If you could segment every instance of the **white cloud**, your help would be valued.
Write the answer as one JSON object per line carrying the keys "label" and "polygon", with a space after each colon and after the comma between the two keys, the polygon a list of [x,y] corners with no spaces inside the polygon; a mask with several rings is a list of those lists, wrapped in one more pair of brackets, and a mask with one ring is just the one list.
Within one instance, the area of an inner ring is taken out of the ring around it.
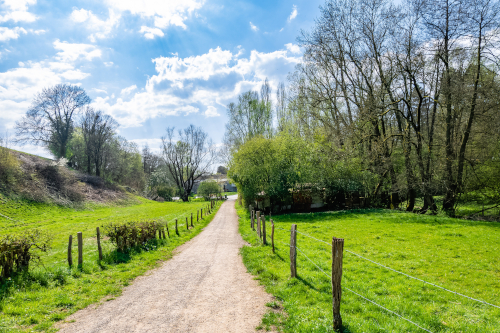
{"label": "white cloud", "polygon": [[260,29],[250,21],[249,24],[250,22],[250,27],[253,31],[257,31]]}
{"label": "white cloud", "polygon": [[272,87],[276,88],[279,82],[284,81],[287,75],[302,59],[297,56],[289,56],[289,51],[283,50],[267,53],[252,50],[247,58],[241,58],[239,51],[234,53],[219,47],[201,55],[181,58],[176,54],[169,57],[160,57],[153,60],[157,74],[149,78],[143,90],[134,90],[135,94],[126,100],[119,98],[115,100],[111,97],[97,97],[93,103],[95,107],[101,109],[115,117],[123,127],[130,127],[139,126],[146,120],[162,116],[184,115],[201,112],[205,117],[213,117],[220,116],[220,110],[226,107],[228,103],[235,100],[240,93],[250,90],[258,90],[265,79],[268,78]]}
{"label": "white cloud", "polygon": [[0,22],[5,22],[11,20],[15,22],[33,22],[38,18],[33,14],[28,12],[28,6],[36,4],[36,0],[3,0],[3,3],[0,7],[1,9]]}
{"label": "white cloud", "polygon": [[3,0],[3,6],[7,7],[12,10],[16,11],[25,11],[27,10],[29,5],[33,5],[36,4],[37,0]]}
{"label": "white cloud", "polygon": [[101,56],[101,51],[94,46],[85,44],[73,44],[57,40],[53,43],[54,49],[61,51],[56,53],[52,59],[35,62],[30,61],[17,63],[19,67],[10,69],[0,73],[0,114],[0,127],[7,129],[12,129],[16,121],[20,119],[29,108],[32,98],[44,88],[61,83],[67,83],[79,85],[81,81],[91,75],[74,66],[76,61],[88,61]]}
{"label": "white cloud", "polygon": [[159,37],[163,37],[164,35],[163,31],[157,28],[151,28],[146,26],[142,26],[139,32],[144,34],[144,37],[148,39],[153,39],[157,36]]}
{"label": "white cloud", "polygon": [[[113,8],[120,11],[128,11],[132,14],[141,16],[143,18],[153,19],[155,27],[160,29],[164,29],[170,26],[178,26],[187,29],[185,22],[193,13],[195,11],[203,6],[205,0],[170,0],[166,1],[146,0],[139,1],[135,0],[107,0],[106,2]],[[152,38],[150,36],[145,34],[146,38]]]}
{"label": "white cloud", "polygon": [[104,64],[106,67],[110,67],[114,65],[114,63],[112,62],[104,62]]}
{"label": "white cloud", "polygon": [[43,34],[46,33],[46,30],[40,29],[41,30],[37,30],[29,29],[28,31],[31,33],[33,33],[37,35]]}
{"label": "white cloud", "polygon": [[292,11],[288,19],[289,23],[290,22],[297,17],[298,13],[297,6],[295,5],[293,5]]}
{"label": "white cloud", "polygon": [[210,49],[208,53],[198,56],[193,56],[182,59],[175,54],[171,57],[162,57],[154,59],[155,69],[159,73],[150,79],[150,83],[154,84],[166,80],[172,81],[182,88],[182,82],[186,80],[195,79],[208,80],[210,76],[221,74],[228,74],[231,70],[228,66],[229,61],[233,58],[233,54],[229,51],[223,51],[219,46],[215,49]]}
{"label": "white cloud", "polygon": [[70,18],[73,22],[78,23],[85,23],[87,29],[94,31],[88,38],[94,43],[97,39],[102,39],[108,37],[111,33],[114,27],[118,25],[121,15],[115,13],[114,9],[109,9],[109,16],[107,20],[101,20],[94,14],[89,10],[81,9],[76,9],[71,13]]}
{"label": "white cloud", "polygon": [[5,42],[3,41],[7,41],[11,39],[17,39],[22,34],[27,34],[27,32],[24,28],[16,27],[11,29],[9,28],[4,27],[0,27],[0,41]]}
{"label": "white cloud", "polygon": [[137,89],[137,86],[136,85],[132,85],[132,86],[125,88],[121,90],[121,95],[128,95],[133,91]]}
{"label": "white cloud", "polygon": [[205,114],[206,117],[216,117],[221,115],[218,112],[216,107],[212,106],[208,106],[207,109],[204,114]]}
{"label": "white cloud", "polygon": [[159,138],[155,139],[137,139],[129,140],[129,141],[136,143],[140,148],[145,147],[147,144],[151,151],[158,154],[162,152],[162,140]]}
{"label": "white cloud", "polygon": [[297,45],[292,43],[288,43],[284,45],[287,49],[289,51],[294,54],[298,54],[301,53],[300,47]]}
{"label": "white cloud", "polygon": [[90,90],[96,93],[98,93],[107,94],[107,91],[102,89],[94,88],[93,88]]}
{"label": "white cloud", "polygon": [[95,58],[100,58],[102,54],[101,50],[90,44],[75,43],[61,42],[57,39],[53,44],[55,49],[61,51],[56,54],[56,59],[63,62],[74,62],[82,58],[88,61],[90,61]]}

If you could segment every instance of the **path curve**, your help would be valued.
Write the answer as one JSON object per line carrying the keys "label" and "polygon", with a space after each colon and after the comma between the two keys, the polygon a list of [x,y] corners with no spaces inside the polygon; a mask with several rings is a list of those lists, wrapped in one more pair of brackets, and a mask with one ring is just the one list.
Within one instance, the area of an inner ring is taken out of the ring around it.
{"label": "path curve", "polygon": [[199,235],[178,248],[179,253],[149,274],[138,278],[126,288],[121,296],[97,306],[90,306],[73,314],[61,326],[61,332],[198,332],[202,333],[223,332],[233,332],[237,333],[254,332],[266,310],[265,304],[273,300],[247,271],[239,254],[239,249],[245,244],[238,232],[238,220],[233,199],[223,203],[213,220]]}

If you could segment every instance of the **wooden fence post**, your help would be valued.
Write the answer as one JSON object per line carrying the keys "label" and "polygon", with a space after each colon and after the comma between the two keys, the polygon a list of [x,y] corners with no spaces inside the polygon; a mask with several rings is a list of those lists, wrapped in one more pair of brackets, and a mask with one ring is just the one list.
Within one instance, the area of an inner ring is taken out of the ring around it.
{"label": "wooden fence post", "polygon": [[199,222],[199,210],[197,210],[197,222]]}
{"label": "wooden fence post", "polygon": [[73,263],[72,258],[72,235],[69,236],[68,249],[67,258],[69,266],[71,267]]}
{"label": "wooden fence post", "polygon": [[99,227],[96,228],[97,234],[97,241],[99,257],[99,261],[103,260],[102,259],[102,249],[100,241],[100,231]]}
{"label": "wooden fence post", "polygon": [[165,230],[162,230],[163,239],[166,239],[165,234]]}
{"label": "wooden fence post", "polygon": [[271,236],[272,244],[272,248],[273,254],[275,253],[274,240],[274,222],[271,218],[270,220],[272,227]]}
{"label": "wooden fence post", "polygon": [[267,245],[266,234],[266,224],[265,217],[263,214],[262,219],[262,237],[263,245]]}
{"label": "wooden fence post", "polygon": [[203,208],[201,208],[201,213],[200,216],[201,214],[201,219],[203,219]]}
{"label": "wooden fence post", "polygon": [[179,237],[178,224],[178,219],[175,219],[175,227],[176,235],[178,235]]}
{"label": "wooden fence post", "polygon": [[194,227],[193,222],[193,213],[191,213],[191,227]]}
{"label": "wooden fence post", "polygon": [[297,254],[296,247],[296,232],[297,226],[296,224],[292,224],[291,228],[290,247],[290,262],[291,274],[291,278],[295,278],[297,273],[296,266],[296,258]]}
{"label": "wooden fence post", "polygon": [[188,216],[187,218],[186,216],[186,227],[188,231],[189,229]]}
{"label": "wooden fence post", "polygon": [[257,234],[259,237],[260,239],[260,211],[257,211]]}
{"label": "wooden fence post", "polygon": [[340,312],[341,294],[342,263],[343,259],[343,255],[344,239],[341,239],[333,237],[332,242],[332,285],[333,307],[333,326],[334,330],[339,330],[342,326],[342,320]]}
{"label": "wooden fence post", "polygon": [[251,213],[251,226],[252,230],[255,230],[254,226],[254,222],[255,212],[252,208]]}
{"label": "wooden fence post", "polygon": [[170,238],[169,230],[168,226],[168,222],[165,223],[167,232],[167,236]]}
{"label": "wooden fence post", "polygon": [[78,266],[81,268],[83,264],[83,239],[82,232],[78,232],[77,234],[78,250]]}

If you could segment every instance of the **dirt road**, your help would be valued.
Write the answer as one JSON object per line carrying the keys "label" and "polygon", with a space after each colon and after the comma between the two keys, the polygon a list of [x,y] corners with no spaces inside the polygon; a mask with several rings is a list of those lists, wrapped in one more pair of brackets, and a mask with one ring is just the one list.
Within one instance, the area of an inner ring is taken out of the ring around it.
{"label": "dirt road", "polygon": [[105,302],[95,309],[95,305],[79,311],[65,320],[75,322],[60,324],[61,332],[211,332],[254,332],[266,310],[265,304],[272,299],[245,269],[238,249],[245,244],[238,232],[238,221],[233,199],[224,203],[211,223],[196,237],[179,248],[179,253],[149,274],[135,280],[133,284],[126,288],[121,296],[111,301]]}

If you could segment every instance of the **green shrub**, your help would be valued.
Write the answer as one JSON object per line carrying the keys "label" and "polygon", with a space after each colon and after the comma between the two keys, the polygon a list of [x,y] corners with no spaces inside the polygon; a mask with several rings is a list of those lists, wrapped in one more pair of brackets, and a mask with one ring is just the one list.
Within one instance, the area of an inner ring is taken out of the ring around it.
{"label": "green shrub", "polygon": [[205,200],[209,200],[211,195],[220,195],[221,191],[221,186],[214,180],[207,180],[202,182],[201,182],[199,186],[197,191],[198,195],[203,197]]}
{"label": "green shrub", "polygon": [[130,222],[123,224],[110,223],[104,227],[104,233],[117,248],[120,252],[124,252],[132,248],[139,246],[145,246],[148,241],[156,238],[156,232],[158,228],[158,225],[156,221],[141,221],[137,222]]}
{"label": "green shrub", "polygon": [[174,196],[175,192],[175,188],[169,186],[161,185],[163,186],[159,186],[156,191],[159,197],[161,197],[167,201],[172,201],[172,197]]}
{"label": "green shrub", "polygon": [[25,231],[27,232],[21,235],[5,235],[0,237],[0,278],[4,279],[11,276],[15,273],[28,269],[31,262],[40,260],[39,252],[46,252],[50,247],[51,237],[47,232],[43,232],[37,229]]}

